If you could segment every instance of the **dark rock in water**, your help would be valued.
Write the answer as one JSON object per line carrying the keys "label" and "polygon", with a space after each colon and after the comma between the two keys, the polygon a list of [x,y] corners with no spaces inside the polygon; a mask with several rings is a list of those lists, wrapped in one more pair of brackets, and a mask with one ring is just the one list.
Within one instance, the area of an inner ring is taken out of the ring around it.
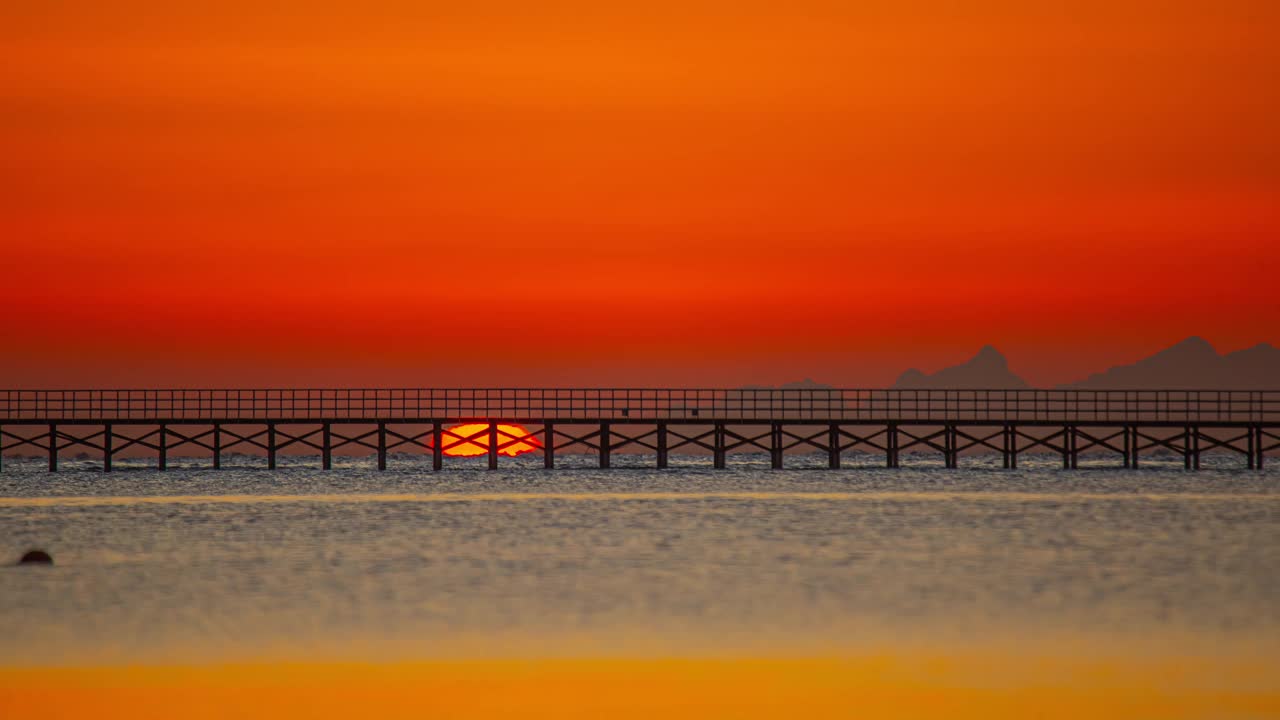
{"label": "dark rock in water", "polygon": [[35,549],[27,552],[22,556],[18,563],[20,565],[33,564],[52,565],[53,561],[50,555],[42,550]]}

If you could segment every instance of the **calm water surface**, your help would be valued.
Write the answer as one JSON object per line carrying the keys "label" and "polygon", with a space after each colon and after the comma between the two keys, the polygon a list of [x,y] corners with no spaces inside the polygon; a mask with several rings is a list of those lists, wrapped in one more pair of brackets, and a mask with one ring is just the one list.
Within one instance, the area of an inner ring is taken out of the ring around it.
{"label": "calm water surface", "polygon": [[[988,643],[1139,642],[1183,648],[1280,645],[1280,472],[1239,470],[1237,459],[1208,458],[1208,469],[1188,474],[1173,457],[1130,472],[1098,465],[1064,473],[1053,457],[1029,458],[1019,471],[998,470],[998,459],[973,459],[956,471],[919,457],[910,469],[887,471],[873,466],[818,471],[816,458],[787,461],[815,467],[770,472],[766,457],[734,457],[727,471],[713,471],[705,460],[687,458],[675,470],[591,469],[592,458],[567,456],[564,469],[544,471],[539,458],[505,460],[497,473],[463,460],[437,475],[418,457],[400,457],[382,474],[365,459],[341,460],[333,472],[318,471],[313,458],[284,459],[284,469],[269,474],[259,458],[236,457],[219,473],[192,459],[161,475],[138,460],[107,476],[73,460],[53,476],[39,462],[7,460],[0,478],[0,555],[9,563],[30,546],[50,550],[55,567],[0,567],[0,665],[309,656],[343,659],[562,653],[836,652],[908,642]],[[616,462],[642,465],[647,459],[624,456]]]}

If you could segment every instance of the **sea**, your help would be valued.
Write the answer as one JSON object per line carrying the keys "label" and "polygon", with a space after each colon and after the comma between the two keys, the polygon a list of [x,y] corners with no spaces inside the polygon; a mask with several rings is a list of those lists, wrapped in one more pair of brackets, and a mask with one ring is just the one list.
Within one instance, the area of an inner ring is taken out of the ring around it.
{"label": "sea", "polygon": [[[205,458],[172,459],[165,473],[150,460],[124,460],[108,475],[93,460],[67,460],[52,474],[40,460],[6,458],[0,484],[0,668],[300,662],[379,663],[512,658],[755,658],[1002,653],[1002,657],[1198,657],[1197,682],[1230,683],[1240,658],[1280,658],[1280,460],[1262,471],[1244,469],[1239,458],[1207,454],[1199,471],[1184,471],[1180,456],[1147,457],[1139,470],[1119,469],[1113,459],[1084,457],[1078,470],[1063,470],[1058,456],[1025,455],[1016,470],[1002,469],[998,457],[971,457],[949,470],[934,456],[903,456],[902,469],[883,469],[877,456],[845,456],[845,468],[827,469],[825,456],[788,456],[786,470],[770,470],[767,455],[731,455],[726,469],[712,469],[709,457],[673,457],[671,469],[655,470],[653,456],[621,455],[604,471],[591,456],[562,455],[551,471],[536,457],[504,458],[495,472],[480,459],[448,458],[445,471],[431,472],[429,456],[393,455],[384,473],[368,458],[338,458],[328,472],[312,457],[284,457],[272,472],[261,457],[230,455],[216,472]],[[1261,664],[1247,682],[1266,692],[1280,690],[1280,676]],[[55,559],[51,567],[12,565],[24,551],[41,548]]]}

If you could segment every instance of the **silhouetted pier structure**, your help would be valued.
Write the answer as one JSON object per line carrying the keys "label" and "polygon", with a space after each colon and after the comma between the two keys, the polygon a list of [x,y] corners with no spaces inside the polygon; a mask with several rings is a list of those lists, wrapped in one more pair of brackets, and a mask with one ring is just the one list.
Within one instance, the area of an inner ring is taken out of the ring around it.
{"label": "silhouetted pier structure", "polygon": [[[866,450],[882,454],[886,467],[899,468],[903,453],[913,450],[937,452],[948,467],[956,467],[962,454],[978,450],[1000,453],[1005,468],[1016,468],[1020,454],[1035,450],[1060,454],[1065,468],[1075,468],[1083,452],[1111,452],[1123,467],[1137,468],[1144,453],[1164,449],[1182,456],[1186,469],[1199,468],[1202,453],[1217,450],[1240,455],[1246,468],[1262,468],[1265,454],[1280,448],[1280,391],[1168,390],[574,389],[503,389],[0,390],[0,452],[32,447],[47,456],[49,471],[57,470],[60,453],[72,449],[96,452],[108,472],[121,452],[137,447],[153,452],[162,471],[175,448],[206,450],[213,468],[221,467],[223,454],[235,448],[257,448],[273,469],[280,451],[302,447],[319,452],[323,468],[330,469],[335,450],[354,447],[376,453],[379,469],[386,469],[389,451],[410,446],[432,454],[434,470],[442,470],[447,449],[465,444],[482,448],[491,469],[497,468],[501,451],[523,443],[537,446],[548,468],[554,467],[557,452],[574,448],[598,454],[600,467],[611,467],[614,452],[637,449],[655,454],[657,468],[667,468],[671,454],[682,449],[710,453],[716,468],[724,468],[729,453],[767,452],[773,468],[783,468],[786,453],[803,450],[825,453],[830,468],[839,468],[845,451]],[[459,434],[457,425],[481,423],[479,431]]]}

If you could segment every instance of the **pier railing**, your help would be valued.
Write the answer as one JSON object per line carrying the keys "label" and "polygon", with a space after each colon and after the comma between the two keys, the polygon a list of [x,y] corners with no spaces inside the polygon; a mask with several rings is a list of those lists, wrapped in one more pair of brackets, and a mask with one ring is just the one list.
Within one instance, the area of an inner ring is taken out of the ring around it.
{"label": "pier railing", "polygon": [[704,420],[758,421],[868,421],[1079,422],[1280,423],[1280,390],[1036,390],[736,389],[544,388],[384,388],[380,389],[158,389],[0,390],[0,422],[83,421],[195,421],[262,420],[301,421],[324,420],[441,420],[494,419],[540,421],[659,421],[696,422]]}

